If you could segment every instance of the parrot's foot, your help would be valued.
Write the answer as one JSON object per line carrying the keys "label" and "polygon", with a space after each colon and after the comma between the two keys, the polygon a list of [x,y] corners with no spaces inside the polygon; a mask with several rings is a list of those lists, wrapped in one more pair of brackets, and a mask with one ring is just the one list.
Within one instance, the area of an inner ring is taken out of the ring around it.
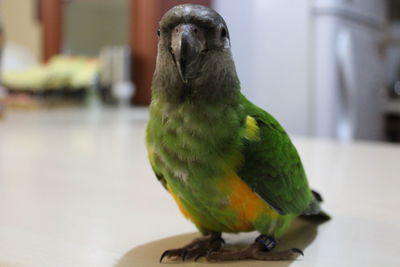
{"label": "parrot's foot", "polygon": [[272,238],[264,235],[260,235],[256,240],[253,245],[246,249],[239,250],[233,251],[227,251],[213,252],[206,256],[206,259],[211,262],[227,261],[240,260],[258,260],[267,261],[290,260],[294,260],[299,254],[303,255],[303,253],[300,249],[294,248],[284,251],[270,252],[276,245],[276,241]]}
{"label": "parrot's foot", "polygon": [[174,260],[182,259],[183,261],[186,259],[193,259],[196,261],[201,257],[205,257],[211,253],[221,250],[225,243],[225,242],[221,237],[221,233],[211,233],[211,234],[194,240],[187,245],[181,248],[168,250],[163,253],[160,258],[160,262],[162,262],[163,258],[166,257],[169,259]]}

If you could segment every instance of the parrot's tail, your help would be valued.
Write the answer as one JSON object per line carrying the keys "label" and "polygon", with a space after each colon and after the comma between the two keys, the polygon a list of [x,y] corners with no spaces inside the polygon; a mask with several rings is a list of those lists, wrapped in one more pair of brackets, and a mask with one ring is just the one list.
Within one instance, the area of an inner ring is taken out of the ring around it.
{"label": "parrot's tail", "polygon": [[330,215],[325,212],[321,209],[320,205],[323,201],[323,199],[321,195],[317,192],[313,190],[312,191],[314,198],[314,199],[309,206],[299,217],[300,217],[304,219],[312,221],[321,222],[327,221],[331,219]]}
{"label": "parrot's tail", "polygon": [[313,194],[315,199],[320,203],[324,202],[323,201],[323,198],[322,197],[319,193],[314,190],[311,190],[311,191]]}

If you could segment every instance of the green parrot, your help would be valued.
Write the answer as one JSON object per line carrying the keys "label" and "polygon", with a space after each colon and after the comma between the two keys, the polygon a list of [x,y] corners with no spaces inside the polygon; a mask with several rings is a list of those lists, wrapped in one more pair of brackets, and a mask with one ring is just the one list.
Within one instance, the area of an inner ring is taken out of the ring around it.
{"label": "green parrot", "polygon": [[[301,215],[323,215],[320,206],[321,197],[310,189],[303,166],[296,149],[282,126],[268,113],[250,102],[240,91],[240,84],[232,57],[229,32],[226,23],[216,11],[200,5],[184,4],[172,8],[161,19],[157,33],[159,37],[156,67],[152,83],[152,99],[150,107],[150,118],[147,126],[146,139],[149,160],[157,178],[173,197],[184,216],[194,223],[203,236],[181,248],[167,250],[161,256],[160,263],[165,256],[171,259],[197,259],[203,256],[212,261],[252,259],[259,260],[286,260],[294,258],[303,252],[295,248],[285,251],[270,251],[276,246],[278,238],[282,236],[294,218]],[[224,241],[221,234],[255,231],[261,234],[247,249],[229,251],[223,250]]]}

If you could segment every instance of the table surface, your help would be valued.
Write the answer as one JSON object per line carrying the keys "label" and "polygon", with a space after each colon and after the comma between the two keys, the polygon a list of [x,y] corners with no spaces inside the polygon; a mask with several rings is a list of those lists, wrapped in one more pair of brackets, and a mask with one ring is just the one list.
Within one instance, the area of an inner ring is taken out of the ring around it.
{"label": "table surface", "polygon": [[[58,267],[69,266],[158,266],[158,257],[163,250],[182,245],[196,235],[194,226],[181,215],[172,199],[155,178],[148,163],[144,143],[144,132],[147,115],[147,109],[115,110],[108,109],[100,110],[65,109],[33,112],[10,112],[0,124],[0,266],[53,266]],[[400,266],[400,217],[399,213],[400,163],[400,146],[381,143],[339,143],[335,141],[294,138],[295,143],[303,160],[312,187],[324,195],[325,201],[323,207],[334,217],[331,221],[319,225],[298,221],[281,242],[289,246],[296,246],[304,249],[305,256],[291,262],[270,262],[269,266]],[[256,233],[226,236],[229,243],[251,243]],[[247,261],[239,263],[231,263],[226,266],[265,266],[265,263]],[[182,266],[204,266],[204,263],[183,263]]]}

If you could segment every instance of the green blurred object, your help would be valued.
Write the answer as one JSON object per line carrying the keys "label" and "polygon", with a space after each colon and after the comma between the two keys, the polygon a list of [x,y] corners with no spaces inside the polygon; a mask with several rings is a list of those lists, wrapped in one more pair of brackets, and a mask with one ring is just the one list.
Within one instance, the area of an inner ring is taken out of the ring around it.
{"label": "green blurred object", "polygon": [[97,59],[81,57],[74,57],[57,55],[51,59],[48,64],[39,65],[22,71],[10,71],[3,74],[2,77],[4,85],[8,88],[15,91],[32,91],[59,90],[73,90],[85,88],[88,88],[99,73],[99,68]]}
{"label": "green blurred object", "polygon": [[6,72],[2,75],[3,85],[7,88],[9,93],[6,99],[7,106],[13,108],[33,109],[46,107],[59,107],[84,104],[90,88],[93,90],[99,75],[99,64],[97,58],[78,57],[58,55],[52,58],[47,64],[43,64],[18,71],[10,71]]}

